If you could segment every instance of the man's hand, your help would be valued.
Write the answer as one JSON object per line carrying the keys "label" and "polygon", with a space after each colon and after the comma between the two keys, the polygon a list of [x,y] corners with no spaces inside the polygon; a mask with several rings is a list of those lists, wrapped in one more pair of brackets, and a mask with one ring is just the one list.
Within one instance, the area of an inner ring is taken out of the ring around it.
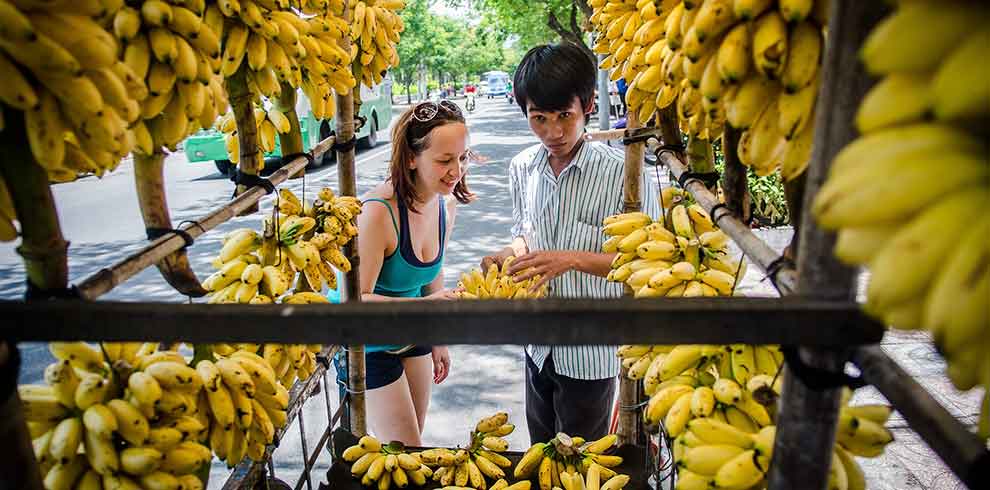
{"label": "man's hand", "polygon": [[488,270],[491,264],[496,264],[500,269],[505,258],[498,254],[493,255],[489,255],[484,257],[480,263],[481,267],[483,273]]}
{"label": "man's hand", "polygon": [[526,254],[519,257],[512,261],[508,272],[517,282],[526,280],[539,274],[541,278],[529,289],[533,291],[537,290],[544,284],[556,277],[575,268],[574,251],[540,251]]}

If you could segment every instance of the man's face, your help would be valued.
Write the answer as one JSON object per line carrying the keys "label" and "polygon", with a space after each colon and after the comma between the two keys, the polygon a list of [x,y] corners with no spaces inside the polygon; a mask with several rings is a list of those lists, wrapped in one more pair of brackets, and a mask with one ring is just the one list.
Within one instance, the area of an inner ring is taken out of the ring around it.
{"label": "man's face", "polygon": [[586,111],[581,106],[580,99],[575,95],[571,101],[570,106],[560,111],[545,111],[534,107],[531,101],[527,101],[527,109],[529,126],[549,152],[551,156],[560,158],[570,155],[579,140],[584,128]]}

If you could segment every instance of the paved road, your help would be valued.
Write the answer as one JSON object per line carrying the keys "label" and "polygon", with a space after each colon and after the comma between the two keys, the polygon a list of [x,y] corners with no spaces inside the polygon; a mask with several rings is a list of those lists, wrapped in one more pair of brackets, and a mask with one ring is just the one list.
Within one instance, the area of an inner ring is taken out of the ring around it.
{"label": "paved road", "polygon": [[[473,148],[489,159],[486,164],[472,166],[466,179],[479,200],[460,209],[458,223],[450,239],[445,267],[447,285],[454,286],[460,273],[473,267],[483,255],[500,247],[507,240],[511,211],[508,191],[507,163],[517,152],[535,143],[518,108],[500,100],[479,100],[478,110],[468,116]],[[528,445],[523,406],[523,352],[520,346],[451,346],[453,361],[451,376],[435,389],[424,435],[426,445],[461,445],[474,421],[497,410],[506,410],[519,429],[508,437],[512,450],[523,450]],[[144,245],[143,228],[132,188],[132,169],[126,162],[114,173],[100,180],[93,178],[54,187],[65,236],[73,242],[69,252],[71,278],[76,281]],[[955,488],[958,483],[910,432],[899,428],[898,439],[883,459],[864,460],[871,488],[894,489],[917,488]],[[232,185],[207,164],[189,165],[181,153],[170,156],[167,164],[168,197],[174,221],[198,218],[229,198]],[[884,348],[930,388],[959,417],[973,424],[980,394],[954,392],[941,375],[944,366],[923,336],[888,335]],[[181,302],[186,300],[168,287],[152,267],[105,296],[105,300]],[[201,238],[190,250],[191,263],[202,278],[211,272],[210,259],[217,253],[224,231],[245,226],[259,226],[260,216],[239,217]],[[275,453],[276,475],[294,483],[303,469],[299,426],[295,423]],[[358,192],[364,192],[385,178],[390,145],[386,140],[377,148],[358,153]],[[11,243],[0,245],[0,298],[19,298],[23,293],[23,269]],[[308,448],[312,448],[325,427],[326,406],[322,395],[310,401],[304,411]],[[42,345],[21,345],[26,359],[21,382],[37,382],[50,357]],[[774,293],[756,268],[751,266],[739,289],[750,296],[768,296]],[[309,172],[304,182],[308,193],[326,185],[336,187],[336,166]],[[774,247],[780,251],[790,238],[790,229],[758,231]],[[221,464],[214,465],[210,488],[220,488],[228,473]],[[875,388],[858,391],[856,399],[868,402],[883,400]],[[325,479],[327,457],[310,473],[314,484]],[[287,183],[295,192],[302,193],[303,180]],[[264,199],[261,210],[271,210],[271,201]],[[904,425],[895,415],[894,424]],[[336,395],[331,404],[336,409]]]}

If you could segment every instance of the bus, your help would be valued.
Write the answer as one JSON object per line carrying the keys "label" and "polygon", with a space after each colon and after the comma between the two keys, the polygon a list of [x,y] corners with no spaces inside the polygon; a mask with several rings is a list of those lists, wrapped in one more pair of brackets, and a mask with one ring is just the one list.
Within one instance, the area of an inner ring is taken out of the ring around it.
{"label": "bus", "polygon": [[[358,146],[362,148],[371,148],[377,145],[379,131],[388,127],[392,117],[391,89],[393,85],[389,76],[382,83],[371,88],[361,86],[361,105],[359,114],[367,119],[366,124],[357,132]],[[220,174],[231,175],[237,167],[230,161],[225,148],[223,133],[214,128],[204,129],[189,137],[185,142],[185,152],[190,163],[213,162]],[[331,133],[335,127],[333,119],[318,120],[313,116],[308,99],[301,90],[297,90],[297,99],[296,110],[300,125],[304,152],[307,152]],[[266,170],[272,170],[281,165],[281,151],[279,139],[278,137],[273,151],[265,154]],[[317,168],[332,162],[335,158],[332,152],[327,152],[320,158],[313,161],[311,168]]]}
{"label": "bus", "polygon": [[483,79],[487,84],[487,95],[489,99],[499,96],[506,96],[508,93],[508,89],[510,78],[508,73],[500,71],[489,71],[484,74]]}

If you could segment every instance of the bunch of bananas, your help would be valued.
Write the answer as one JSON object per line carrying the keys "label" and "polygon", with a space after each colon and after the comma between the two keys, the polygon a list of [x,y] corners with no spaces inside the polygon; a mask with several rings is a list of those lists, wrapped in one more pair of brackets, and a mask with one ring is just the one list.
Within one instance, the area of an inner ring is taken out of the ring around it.
{"label": "bunch of bananas", "polygon": [[[428,449],[418,454],[420,461],[434,469],[432,479],[445,487],[451,486],[479,490],[485,490],[489,487],[486,478],[494,481],[492,488],[508,488],[504,470],[512,466],[511,460],[500,454],[508,449],[508,442],[503,438],[514,431],[515,426],[508,423],[508,413],[499,412],[479,421],[470,435],[468,447],[455,449],[441,448]],[[514,490],[528,490],[527,484],[513,484]]]}
{"label": "bunch of bananas", "polygon": [[671,188],[663,190],[666,219],[655,223],[649,215],[640,212],[626,213],[607,217],[603,222],[605,235],[611,237],[603,243],[602,250],[606,253],[617,253],[607,280],[615,282],[623,282],[632,288],[636,297],[688,297],[732,295],[738,280],[745,272],[741,264],[729,256],[728,237],[715,226],[707,212],[699,204],[689,204],[680,190]]}
{"label": "bunch of bananas", "polygon": [[200,378],[177,352],[155,352],[157,344],[125,343],[103,343],[99,350],[82,342],[50,343],[50,350],[57,360],[45,369],[45,385],[21,385],[19,389],[36,456],[44,476],[45,487],[49,489],[152,488],[203,489],[203,484],[194,473],[213,458],[211,451],[201,443],[204,437],[203,412],[197,411],[196,400],[202,386]]}
{"label": "bunch of bananas", "polygon": [[[259,148],[265,153],[270,153],[276,149],[276,134],[288,134],[291,130],[291,125],[289,120],[283,112],[274,107],[268,109],[255,105],[254,112],[257,129]],[[224,134],[225,147],[229,160],[235,163],[239,162],[240,155],[239,142],[234,114],[230,111],[216,119],[215,127]]]}
{"label": "bunch of bananas", "polygon": [[285,426],[289,396],[270,362],[252,351],[236,350],[227,357],[216,355],[216,361],[205,359],[198,362],[195,369],[203,379],[204,410],[209,414],[208,425],[208,441],[218,458],[226,461],[229,467],[235,467],[246,455],[255,461],[263,460],[266,446],[274,440],[275,430]]}
{"label": "bunch of bananas", "polygon": [[534,292],[532,288],[540,279],[540,274],[522,281],[517,281],[508,272],[511,263],[516,259],[513,255],[504,260],[501,267],[496,264],[491,264],[487,272],[483,275],[480,269],[474,268],[469,272],[463,273],[457,285],[460,297],[466,299],[514,299],[541,298],[546,296],[548,288],[546,283]]}
{"label": "bunch of bananas", "polygon": [[288,389],[292,387],[296,379],[307,380],[316,369],[316,355],[323,349],[321,344],[223,344],[212,344],[212,350],[216,356],[230,356],[236,351],[246,351],[250,353],[261,353],[262,357],[273,370],[276,377],[283,386]]}
{"label": "bunch of bananas", "polygon": [[350,33],[356,49],[354,58],[358,60],[363,68],[359,71],[363,85],[370,87],[381,82],[388,69],[397,66],[400,62],[396,46],[400,39],[400,34],[404,29],[404,24],[397,11],[405,7],[405,0],[349,0],[348,5],[354,9],[350,26]]}
{"label": "bunch of bananas", "polygon": [[611,79],[624,78],[630,82],[626,100],[631,112],[645,124],[659,111],[674,104],[682,132],[697,140],[714,141],[720,136],[726,123],[743,132],[737,150],[740,160],[760,175],[766,175],[781,167],[784,178],[790,179],[802,173],[809,159],[813,125],[809,123],[813,117],[828,2],[823,0],[786,0],[778,2],[763,0],[590,0],[589,5],[595,10],[590,20],[600,35],[593,51],[609,56],[601,63],[601,69],[612,69]]}
{"label": "bunch of bananas", "polygon": [[134,148],[139,135],[128,126],[140,119],[138,96],[147,90],[141,80],[117,57],[120,46],[108,27],[123,2],[98,1],[58,4],[47,2],[3,2],[0,6],[0,77],[5,81],[0,89],[0,102],[17,111],[22,111],[30,148],[36,162],[45,169],[51,182],[71,181],[83,173],[102,174],[115,168],[123,157]]}
{"label": "bunch of bananas", "polygon": [[586,475],[576,472],[569,472],[560,473],[560,482],[564,490],[620,490],[631,481],[629,475],[618,474],[602,482],[600,473],[601,465],[593,464],[589,469]]}
{"label": "bunch of bananas", "polygon": [[220,36],[223,26],[216,5],[207,6],[204,1],[195,2],[152,0],[144,0],[138,5],[121,7],[113,16],[113,33],[120,44],[124,46],[122,58],[134,79],[135,95],[140,102],[129,108],[128,121],[132,123],[136,142],[136,150],[145,155],[151,155],[164,146],[174,151],[178,143],[201,128],[209,128],[220,113],[227,111],[227,98],[219,71],[221,61]]}
{"label": "bunch of bananas", "polygon": [[[990,161],[985,129],[990,116],[990,90],[985,82],[990,75],[981,61],[990,53],[990,8],[980,2],[957,2],[947,9],[941,2],[925,1],[899,4],[895,12],[876,26],[860,50],[866,69],[882,79],[863,97],[855,121],[862,135],[842,149],[832,163],[830,174],[814,201],[813,211],[821,227],[839,232],[834,254],[845,263],[866,266],[871,274],[867,291],[866,311],[897,328],[929,330],[948,363],[948,375],[958,389],[967,390],[977,385],[990,388],[990,317],[986,306],[990,291],[990,219],[981,210],[990,199]],[[990,389],[986,389],[978,430],[983,437],[990,437]],[[923,36],[927,41],[916,50],[904,49]],[[932,176],[931,163],[947,170]]]}
{"label": "bunch of bananas", "polygon": [[[744,489],[766,487],[765,477],[772,459],[776,430],[776,425],[769,425],[758,430],[752,430],[731,420],[727,422],[712,418],[699,418],[689,422],[687,429],[673,441],[674,460],[678,468],[677,490],[697,490],[713,488]],[[886,445],[893,440],[893,436],[884,426],[891,412],[890,406],[881,405],[847,406],[850,391],[846,390],[840,411],[837,438],[830,464],[828,489],[861,490],[866,489],[864,472],[853,456],[874,458],[882,454]]]}
{"label": "bunch of bananas", "polygon": [[[622,464],[623,460],[621,456],[605,454],[617,443],[617,436],[613,434],[607,435],[595,441],[589,442],[578,436],[572,437],[563,433],[559,433],[547,443],[540,442],[533,444],[524,454],[514,471],[514,477],[518,479],[536,477],[541,490],[549,490],[563,486],[564,474],[571,475],[571,479],[587,475],[589,479],[587,483],[597,488],[601,480],[608,481],[621,476],[612,469]],[[612,485],[624,486],[628,481],[628,477],[615,480]]]}
{"label": "bunch of bananas", "polygon": [[[350,262],[340,249],[356,236],[357,230],[354,221],[360,212],[360,202],[355,198],[346,196],[336,197],[330,188],[323,188],[313,203],[304,204],[288,189],[280,189],[278,207],[281,214],[275,219],[266,217],[262,234],[249,228],[235,230],[225,237],[219,256],[213,262],[216,272],[202,282],[203,289],[214,292],[209,299],[210,303],[235,303],[269,304],[277,300],[288,304],[327,303],[326,298],[321,293],[324,284],[331,288],[337,287],[335,268],[347,273],[350,269]],[[297,275],[309,288],[284,296],[296,280]]]}
{"label": "bunch of bananas", "polygon": [[351,474],[356,478],[361,478],[361,482],[364,486],[376,487],[380,490],[387,490],[393,486],[400,488],[406,488],[410,483],[416,486],[424,486],[429,478],[434,475],[433,470],[422,462],[419,453],[407,453],[404,446],[398,440],[385,445],[372,436],[366,435],[361,438],[356,445],[347,448],[341,456],[344,461],[352,463]]}

